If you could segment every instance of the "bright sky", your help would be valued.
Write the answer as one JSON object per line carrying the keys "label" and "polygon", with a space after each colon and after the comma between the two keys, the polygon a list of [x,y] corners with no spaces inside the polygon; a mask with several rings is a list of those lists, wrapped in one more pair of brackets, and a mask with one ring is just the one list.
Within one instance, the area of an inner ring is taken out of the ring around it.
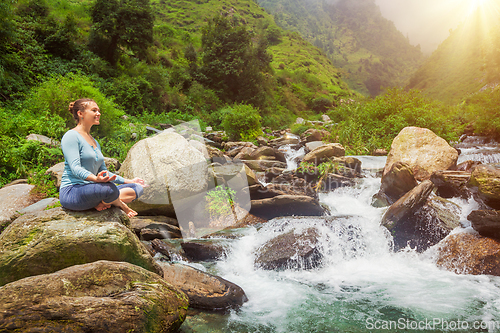
{"label": "bright sky", "polygon": [[374,0],[379,6],[383,16],[393,21],[398,29],[406,36],[408,36],[412,45],[420,44],[423,52],[426,54],[432,53],[442,41],[448,37],[450,29],[454,29],[480,6],[486,10],[492,10],[493,7],[498,8],[500,0]]}

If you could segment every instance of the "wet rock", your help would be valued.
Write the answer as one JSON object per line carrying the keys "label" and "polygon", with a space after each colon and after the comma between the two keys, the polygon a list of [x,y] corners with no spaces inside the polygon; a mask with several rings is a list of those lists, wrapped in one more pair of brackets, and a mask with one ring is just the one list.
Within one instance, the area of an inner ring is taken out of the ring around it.
{"label": "wet rock", "polygon": [[470,186],[477,187],[480,198],[483,199],[486,204],[495,209],[500,209],[500,164],[483,164],[475,167],[472,172],[471,177],[468,184]]}
{"label": "wet rock", "polygon": [[121,261],[129,262],[161,275],[162,271],[133,232],[122,223],[129,224],[128,217],[118,208],[111,208],[104,211],[72,212],[59,207],[39,213],[27,214],[15,220],[0,236],[0,285],[30,276],[51,273],[69,266],[88,263],[100,260]]}
{"label": "wet rock", "polygon": [[150,332],[175,332],[185,320],[189,300],[184,293],[159,276],[140,267],[125,262],[96,261],[97,262],[69,267],[54,273],[30,277],[10,283],[0,288],[0,331],[23,332]]}
{"label": "wet rock", "polygon": [[391,230],[398,224],[398,223],[418,210],[424,204],[434,188],[434,184],[430,180],[426,180],[407,193],[393,204],[385,213],[380,224]]}
{"label": "wet rock", "polygon": [[471,176],[470,172],[460,171],[443,170],[434,172],[429,179],[436,185],[437,189],[437,194],[442,197],[446,198],[459,197],[466,199],[470,198],[471,194],[470,190],[466,187]]}
{"label": "wet rock", "polygon": [[500,276],[500,242],[491,238],[481,236],[476,234],[466,232],[463,232],[450,235],[441,241],[436,248],[437,257],[436,264],[440,267],[459,274],[466,274],[479,275],[484,274]]}
{"label": "wet rock", "polygon": [[471,226],[483,236],[492,238],[500,240],[500,211],[496,210],[475,210],[470,213],[467,218],[471,222]]}
{"label": "wet rock", "polygon": [[17,184],[4,187],[0,189],[0,234],[12,221],[12,220],[18,216],[17,211],[29,206],[37,200],[29,194],[34,187],[34,185],[24,184]]}
{"label": "wet rock", "polygon": [[142,215],[152,215],[175,216],[175,211],[170,198],[183,198],[195,195],[206,190],[208,185],[208,166],[203,154],[189,144],[187,140],[177,133],[166,130],[157,135],[139,141],[130,149],[119,173],[124,177],[130,179],[141,177],[149,187],[144,187],[144,195],[128,205]]}
{"label": "wet rock", "polygon": [[[151,240],[157,238],[161,239],[168,238],[182,238],[182,234],[176,219],[171,218],[164,216],[137,216],[130,219],[131,229],[139,236],[141,240]],[[154,235],[154,238],[149,236]],[[143,230],[149,230],[144,232]]]}
{"label": "wet rock", "polygon": [[171,261],[189,261],[184,252],[181,246],[179,241],[155,239],[150,242],[152,248],[154,252],[162,254],[166,260]]}
{"label": "wet rock", "polygon": [[208,261],[217,260],[226,257],[226,249],[224,245],[220,241],[214,240],[193,240],[191,241],[186,241],[181,243],[181,246],[187,258],[192,261]]}
{"label": "wet rock", "polygon": [[446,170],[455,168],[458,157],[458,153],[456,149],[450,146],[446,141],[435,134],[430,130],[425,128],[411,127],[405,127],[393,141],[391,147],[384,170],[384,175],[389,171],[393,163],[398,162],[402,162],[408,164],[412,170],[416,179],[420,181],[422,180],[429,179],[432,173],[439,170]]}
{"label": "wet rock", "polygon": [[457,171],[463,171],[468,172],[470,173],[475,166],[482,164],[482,162],[478,161],[467,160],[457,165],[456,170]]}
{"label": "wet rock", "polygon": [[279,195],[274,197],[260,200],[252,200],[250,213],[258,217],[268,220],[276,217],[296,215],[299,216],[320,216],[324,214],[324,210],[319,203],[317,199],[307,196]]}
{"label": "wet rock", "polygon": [[177,263],[160,263],[164,273],[164,279],[185,293],[189,300],[189,306],[193,308],[216,311],[221,310],[236,309],[242,306],[248,299],[242,288],[235,284],[218,276],[210,274],[189,266]]}
{"label": "wet rock", "polygon": [[417,181],[415,179],[412,171],[410,167],[405,163],[400,162],[396,162],[391,165],[391,167],[386,174],[384,174],[381,180],[381,187],[380,192],[386,194],[389,199],[389,203],[393,203],[399,199],[405,194],[418,185]]}
{"label": "wet rock", "polygon": [[261,136],[258,136],[256,139],[259,146],[267,146],[268,144],[268,140]]}
{"label": "wet rock", "polygon": [[256,251],[255,267],[262,268],[268,270],[301,269],[311,269],[321,265],[322,254],[318,249],[319,242],[317,229],[313,228],[309,228],[299,232],[291,231],[280,235],[270,240]]}
{"label": "wet rock", "polygon": [[452,202],[436,196],[429,196],[421,206],[421,207],[410,209],[408,213],[397,222],[390,230],[393,236],[394,246],[394,250],[397,251],[408,246],[417,250],[417,252],[422,252],[436,244],[448,235],[454,229],[460,226],[460,218],[459,220],[460,207]]}
{"label": "wet rock", "polygon": [[331,144],[326,144],[317,148],[310,152],[305,155],[302,161],[304,162],[311,163],[318,165],[326,160],[331,157],[340,157],[345,155],[345,150],[343,146],[337,143],[329,143]]}

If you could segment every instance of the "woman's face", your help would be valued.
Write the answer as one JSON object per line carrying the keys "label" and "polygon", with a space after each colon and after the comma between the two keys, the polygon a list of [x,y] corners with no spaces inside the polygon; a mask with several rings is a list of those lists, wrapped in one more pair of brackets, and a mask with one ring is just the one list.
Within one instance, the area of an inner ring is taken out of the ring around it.
{"label": "woman's face", "polygon": [[81,123],[87,125],[99,125],[100,123],[100,114],[101,116],[100,110],[98,106],[95,102],[85,102],[86,106],[85,111],[81,114],[80,118],[84,118],[79,120]]}

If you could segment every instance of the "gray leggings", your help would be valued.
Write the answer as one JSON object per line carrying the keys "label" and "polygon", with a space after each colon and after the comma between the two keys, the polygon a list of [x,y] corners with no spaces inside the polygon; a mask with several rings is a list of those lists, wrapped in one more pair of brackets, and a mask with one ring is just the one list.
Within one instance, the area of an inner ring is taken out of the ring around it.
{"label": "gray leggings", "polygon": [[119,190],[125,188],[132,188],[135,192],[137,200],[143,193],[143,187],[139,184],[134,183],[128,184],[116,185],[110,182],[104,183],[94,183],[78,185],[72,185],[61,188],[59,195],[61,205],[65,208],[72,210],[87,210],[95,207],[102,201],[107,203],[115,201],[119,196]]}

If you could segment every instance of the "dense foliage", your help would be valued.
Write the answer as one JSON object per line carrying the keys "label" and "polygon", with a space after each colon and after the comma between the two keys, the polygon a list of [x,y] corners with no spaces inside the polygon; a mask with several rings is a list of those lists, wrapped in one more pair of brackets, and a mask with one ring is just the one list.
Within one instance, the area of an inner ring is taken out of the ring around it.
{"label": "dense foliage", "polygon": [[382,92],[384,88],[406,85],[408,79],[423,61],[423,56],[419,47],[411,46],[408,40],[396,28],[392,22],[382,17],[381,13],[374,0],[350,0],[328,1],[312,0],[308,1],[286,0],[259,0],[259,3],[275,15],[277,24],[287,30],[296,31],[309,41],[324,50],[335,66],[343,69],[343,77],[351,88],[366,95],[376,96]]}

